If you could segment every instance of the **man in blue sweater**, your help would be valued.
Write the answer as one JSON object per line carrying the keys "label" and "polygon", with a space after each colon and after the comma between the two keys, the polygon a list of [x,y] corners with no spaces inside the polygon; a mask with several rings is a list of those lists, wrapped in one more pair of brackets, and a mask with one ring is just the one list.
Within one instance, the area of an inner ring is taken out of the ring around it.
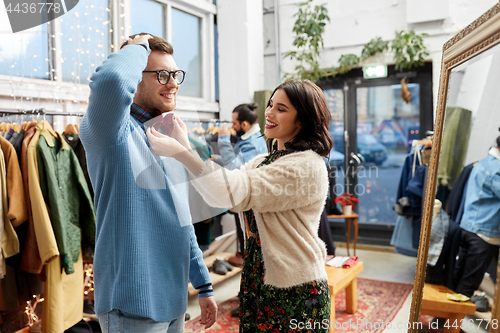
{"label": "man in blue sweater", "polygon": [[138,34],[130,37],[121,50],[110,55],[91,77],[89,104],[88,110],[80,125],[80,137],[86,151],[89,175],[95,192],[96,230],[96,241],[94,262],[95,308],[103,332],[162,332],[175,333],[182,332],[184,327],[184,314],[187,307],[188,279],[199,292],[199,300],[201,311],[201,321],[207,329],[215,322],[217,310],[209,274],[196,240],[188,205],[188,178],[184,167],[171,158],[160,158],[151,152],[145,133],[146,122],[175,109],[177,92],[184,76],[174,61],[172,46],[163,39],[145,34]]}

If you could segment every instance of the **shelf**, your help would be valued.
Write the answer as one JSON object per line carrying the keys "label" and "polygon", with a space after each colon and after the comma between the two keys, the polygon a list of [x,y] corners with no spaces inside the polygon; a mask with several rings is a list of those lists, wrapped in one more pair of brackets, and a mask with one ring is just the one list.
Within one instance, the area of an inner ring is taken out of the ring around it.
{"label": "shelf", "polygon": [[[224,275],[220,275],[213,272],[209,272],[211,280],[213,286],[235,275],[240,273],[242,269],[238,267],[233,266],[233,270]],[[222,253],[217,253],[205,258],[204,259],[206,265],[209,270],[213,265],[214,261],[218,258],[227,260],[228,259],[235,255],[231,253],[221,252]],[[188,291],[188,295],[191,296],[199,294],[197,289],[195,289],[189,282]]]}

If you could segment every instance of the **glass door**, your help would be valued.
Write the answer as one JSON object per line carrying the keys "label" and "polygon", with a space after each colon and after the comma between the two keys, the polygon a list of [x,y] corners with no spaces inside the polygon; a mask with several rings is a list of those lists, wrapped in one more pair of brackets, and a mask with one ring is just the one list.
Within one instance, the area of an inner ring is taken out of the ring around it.
{"label": "glass door", "polygon": [[[359,215],[360,230],[357,242],[384,245],[388,245],[397,216],[392,207],[396,202],[397,193],[403,165],[408,154],[413,140],[424,138],[426,130],[431,130],[433,125],[432,86],[432,64],[428,63],[416,72],[397,73],[392,65],[388,69],[388,78],[363,79],[361,69],[346,76],[322,80],[318,83],[322,87],[331,116],[329,130],[334,143],[329,159],[330,166],[334,168],[336,176],[335,195],[339,195],[346,192],[354,194],[360,199],[360,203],[356,205],[355,210]],[[408,89],[411,94],[411,100],[408,104],[402,99],[401,80],[405,75],[408,79]],[[344,227],[344,223],[331,220],[333,233],[339,233]],[[337,240],[344,241],[340,235]]]}
{"label": "glass door", "polygon": [[356,146],[353,150],[360,162],[355,177],[357,178],[354,192],[360,201],[358,208],[359,220],[368,223],[395,224],[396,216],[392,208],[395,203],[401,172],[412,141],[419,138],[420,122],[420,84],[411,82],[408,87],[412,97],[411,102],[407,103],[401,98],[401,84],[396,84],[356,88]]}
{"label": "glass door", "polygon": [[328,157],[330,167],[329,172],[333,173],[335,181],[334,192],[338,195],[344,193],[344,181],[345,183],[344,170],[345,158],[344,153],[345,149],[344,134],[344,105],[345,101],[344,97],[344,93],[342,89],[328,89],[324,91],[325,99],[330,112],[331,117],[329,125],[329,132],[333,141],[333,146]]}

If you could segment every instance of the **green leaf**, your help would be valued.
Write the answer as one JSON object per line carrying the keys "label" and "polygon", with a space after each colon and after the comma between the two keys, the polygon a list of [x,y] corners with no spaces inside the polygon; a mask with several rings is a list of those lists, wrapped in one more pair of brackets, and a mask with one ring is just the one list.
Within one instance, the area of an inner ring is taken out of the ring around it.
{"label": "green leaf", "polygon": [[287,73],[285,77],[291,76],[295,77],[297,76],[303,79],[309,79],[316,81],[320,79],[327,72],[320,69],[319,64],[319,59],[321,50],[324,44],[322,35],[325,29],[326,21],[330,21],[326,4],[313,6],[313,0],[309,0],[300,3],[297,13],[292,16],[296,19],[292,30],[295,35],[293,44],[297,49],[297,51],[288,52],[285,56],[299,63],[295,67],[297,73]]}
{"label": "green leaf", "polygon": [[412,29],[408,32],[401,31],[396,33],[396,36],[391,45],[391,48],[394,53],[394,57],[396,70],[401,71],[408,69],[420,67],[425,64],[424,57],[430,56],[423,42],[423,37],[426,34],[416,34]]}

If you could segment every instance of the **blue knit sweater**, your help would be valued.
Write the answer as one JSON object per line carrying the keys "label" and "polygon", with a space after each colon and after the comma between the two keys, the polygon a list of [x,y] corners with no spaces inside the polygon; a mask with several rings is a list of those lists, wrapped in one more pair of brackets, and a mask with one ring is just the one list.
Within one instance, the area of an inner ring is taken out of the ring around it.
{"label": "blue knit sweater", "polygon": [[80,125],[80,137],[86,151],[88,170],[95,193],[96,227],[96,241],[94,263],[95,301],[97,315],[116,309],[162,322],[177,318],[185,312],[187,307],[188,279],[200,290],[200,296],[213,296],[209,274],[197,242],[188,207],[188,178],[183,166],[172,158],[159,158],[150,151],[143,125],[130,115],[130,107],[148,60],[149,48],[146,44],[129,45],[108,57],[91,77],[89,104],[88,110]]}

